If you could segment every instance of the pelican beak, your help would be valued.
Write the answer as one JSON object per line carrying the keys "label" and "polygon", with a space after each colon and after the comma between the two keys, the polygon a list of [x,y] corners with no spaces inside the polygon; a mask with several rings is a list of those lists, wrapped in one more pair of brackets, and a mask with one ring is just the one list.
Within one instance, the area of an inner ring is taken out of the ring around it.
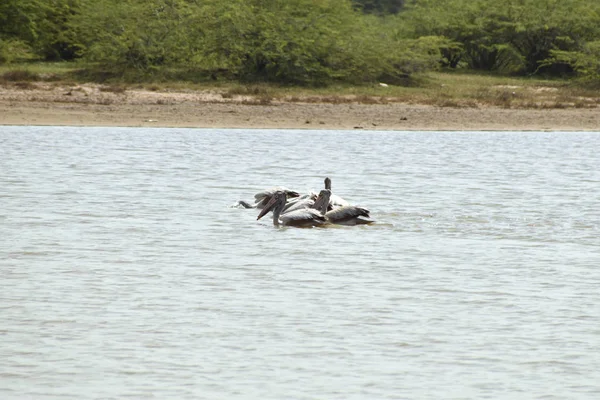
{"label": "pelican beak", "polygon": [[325,189],[326,190],[321,190],[315,201],[313,208],[314,208],[324,214],[328,211],[330,193],[329,190]]}
{"label": "pelican beak", "polygon": [[277,200],[276,196],[272,196],[268,203],[264,206],[262,210],[259,214],[257,218],[258,221],[260,219],[269,212],[273,207]]}
{"label": "pelican beak", "polygon": [[321,210],[323,206],[324,200],[323,196],[319,194],[315,200],[314,203],[313,208],[319,211],[321,211]]}

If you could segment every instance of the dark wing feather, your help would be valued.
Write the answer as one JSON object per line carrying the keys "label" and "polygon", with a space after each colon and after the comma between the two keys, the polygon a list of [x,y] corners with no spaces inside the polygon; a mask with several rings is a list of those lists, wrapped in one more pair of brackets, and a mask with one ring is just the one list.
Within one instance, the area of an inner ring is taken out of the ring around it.
{"label": "dark wing feather", "polygon": [[375,222],[370,219],[370,215],[369,210],[358,206],[344,206],[342,207],[336,208],[326,213],[326,217],[330,222],[338,224],[347,224],[351,225],[360,224],[365,224]]}

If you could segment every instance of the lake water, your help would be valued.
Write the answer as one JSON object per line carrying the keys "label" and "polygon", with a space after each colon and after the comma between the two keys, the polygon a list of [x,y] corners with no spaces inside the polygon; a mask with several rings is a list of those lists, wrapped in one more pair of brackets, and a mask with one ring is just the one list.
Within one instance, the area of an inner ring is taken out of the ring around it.
{"label": "lake water", "polygon": [[[4,127],[0,127],[0,399],[20,399],[593,399],[600,398],[600,133],[387,132],[28,127]],[[273,227],[270,217],[256,221],[257,211],[234,208],[230,205],[272,185],[284,185],[302,192],[321,189],[324,176],[332,177],[334,193],[370,209],[376,224],[369,226],[304,229]]]}

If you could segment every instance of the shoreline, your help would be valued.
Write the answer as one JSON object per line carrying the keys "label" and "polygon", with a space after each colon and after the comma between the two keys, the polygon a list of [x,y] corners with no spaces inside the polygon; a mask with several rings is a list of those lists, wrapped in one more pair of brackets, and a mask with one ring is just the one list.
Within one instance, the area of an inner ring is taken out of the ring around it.
{"label": "shoreline", "polygon": [[0,125],[35,126],[91,126],[124,127],[281,129],[440,131],[600,131],[600,111],[596,108],[517,109],[486,106],[461,108],[391,102],[383,104],[365,104],[356,102],[328,103],[276,100],[266,102],[247,96],[225,98],[220,94],[208,91],[156,92],[138,89],[127,90],[121,93],[103,92],[99,85],[77,85],[69,87],[65,86],[31,87],[24,89],[16,87],[0,87]]}

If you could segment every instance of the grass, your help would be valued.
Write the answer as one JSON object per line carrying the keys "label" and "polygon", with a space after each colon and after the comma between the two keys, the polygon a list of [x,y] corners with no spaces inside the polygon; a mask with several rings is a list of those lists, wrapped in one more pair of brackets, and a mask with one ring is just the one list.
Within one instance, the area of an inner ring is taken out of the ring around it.
{"label": "grass", "polygon": [[66,85],[86,82],[101,83],[100,91],[121,94],[133,89],[143,89],[156,92],[167,91],[208,91],[219,94],[226,101],[236,101],[251,105],[268,105],[279,101],[313,103],[347,104],[351,103],[383,105],[393,103],[419,104],[458,108],[491,106],[506,108],[546,109],[553,108],[595,108],[600,106],[600,90],[584,87],[563,79],[546,79],[538,77],[514,77],[491,74],[460,71],[430,72],[414,76],[410,86],[381,85],[377,83],[361,85],[338,84],[315,88],[284,86],[265,83],[243,84],[235,81],[225,80],[183,70],[167,69],[140,74],[115,74],[92,68],[88,65],[73,63],[29,63],[25,64],[0,65],[0,85],[11,85],[24,90],[36,89],[36,82],[53,82]]}
{"label": "grass", "polygon": [[75,64],[62,62],[63,63],[45,62],[42,63],[39,62],[35,63],[11,64],[0,64],[0,83],[20,81],[68,81],[71,73],[77,68]]}

